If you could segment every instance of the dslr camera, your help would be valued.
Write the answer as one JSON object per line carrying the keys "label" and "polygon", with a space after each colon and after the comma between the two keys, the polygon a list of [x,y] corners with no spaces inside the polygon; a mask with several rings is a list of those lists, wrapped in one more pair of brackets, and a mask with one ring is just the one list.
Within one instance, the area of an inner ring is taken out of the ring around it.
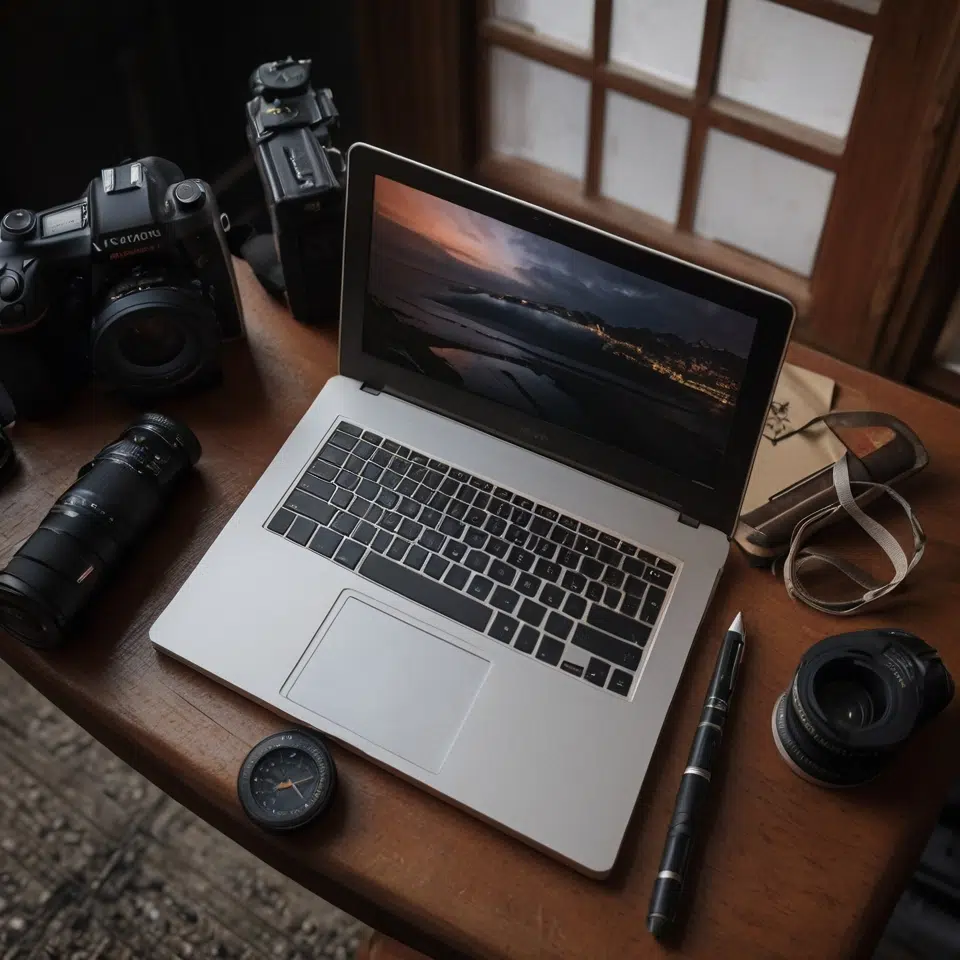
{"label": "dslr camera", "polygon": [[343,236],[345,162],[339,150],[332,145],[331,132],[339,118],[330,89],[314,90],[310,84],[311,61],[289,58],[261,65],[253,73],[250,80],[251,99],[246,106],[248,138],[264,190],[290,309],[298,321],[309,325],[328,325],[338,322]]}
{"label": "dslr camera", "polygon": [[201,180],[185,179],[177,165],[154,156],[103,170],[79,200],[37,213],[24,209],[13,209],[0,219],[0,401],[6,394],[15,414],[29,419],[53,410],[69,391],[91,375],[136,400],[159,397],[215,382],[220,373],[220,342],[244,335],[243,321],[235,277],[223,230],[230,225],[219,213],[210,187]]}

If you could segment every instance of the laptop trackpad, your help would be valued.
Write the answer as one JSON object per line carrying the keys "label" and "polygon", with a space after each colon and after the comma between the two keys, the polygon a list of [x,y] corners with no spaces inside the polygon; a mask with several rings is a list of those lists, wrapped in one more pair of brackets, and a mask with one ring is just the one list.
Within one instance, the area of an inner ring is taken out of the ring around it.
{"label": "laptop trackpad", "polygon": [[287,694],[290,700],[431,772],[438,773],[486,676],[490,662],[382,609],[352,597],[346,600]]}

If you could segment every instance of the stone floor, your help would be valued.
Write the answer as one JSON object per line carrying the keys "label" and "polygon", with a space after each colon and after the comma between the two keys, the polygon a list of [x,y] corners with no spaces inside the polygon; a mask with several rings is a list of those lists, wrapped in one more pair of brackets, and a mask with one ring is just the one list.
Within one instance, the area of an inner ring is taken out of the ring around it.
{"label": "stone floor", "polygon": [[178,958],[233,960],[351,958],[367,928],[260,862],[158,790],[83,731],[0,662],[0,960],[172,960]]}

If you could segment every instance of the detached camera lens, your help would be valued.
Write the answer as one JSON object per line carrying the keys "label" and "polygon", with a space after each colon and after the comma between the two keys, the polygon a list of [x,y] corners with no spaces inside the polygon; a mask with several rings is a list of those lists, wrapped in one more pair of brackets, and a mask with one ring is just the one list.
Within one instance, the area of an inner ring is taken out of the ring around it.
{"label": "detached camera lens", "polygon": [[202,452],[197,438],[187,427],[163,415],[148,413],[137,419],[116,442],[107,446],[80,472],[77,482],[58,500],[36,530],[0,573],[0,628],[29,646],[48,648],[59,645],[71,623],[128,550],[139,539],[164,505],[177,481],[197,462]]}
{"label": "detached camera lens", "polygon": [[836,787],[857,785],[876,776],[899,746],[906,741],[917,727],[942,710],[953,696],[953,681],[935,650],[913,635],[899,630],[866,630],[828,638],[812,647],[802,659],[791,684],[776,702],[772,719],[773,736],[779,753],[797,774],[820,785]]}

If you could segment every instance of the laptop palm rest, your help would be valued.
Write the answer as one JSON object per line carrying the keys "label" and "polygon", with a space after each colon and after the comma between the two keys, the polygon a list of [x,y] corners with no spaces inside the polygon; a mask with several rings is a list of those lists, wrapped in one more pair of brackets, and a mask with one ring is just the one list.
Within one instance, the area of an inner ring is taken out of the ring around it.
{"label": "laptop palm rest", "polygon": [[326,630],[286,695],[291,701],[345,728],[384,749],[431,772],[438,773],[487,674],[490,662],[399,616],[354,597],[348,598]]}

